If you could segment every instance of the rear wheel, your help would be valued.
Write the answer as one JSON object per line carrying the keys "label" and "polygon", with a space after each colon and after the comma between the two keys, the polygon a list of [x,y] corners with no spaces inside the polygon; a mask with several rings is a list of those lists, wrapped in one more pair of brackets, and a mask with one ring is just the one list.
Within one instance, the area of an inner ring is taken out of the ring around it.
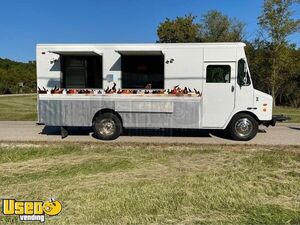
{"label": "rear wheel", "polygon": [[235,140],[243,141],[247,141],[250,140],[255,137],[258,131],[258,123],[255,118],[254,118],[250,115],[245,113],[241,113],[234,116],[231,121],[227,128],[231,137]]}
{"label": "rear wheel", "polygon": [[122,124],[120,120],[117,116],[112,113],[102,113],[104,114],[100,114],[97,118],[96,117],[93,123],[94,132],[97,138],[101,139],[102,140],[113,140],[119,137],[122,131]]}

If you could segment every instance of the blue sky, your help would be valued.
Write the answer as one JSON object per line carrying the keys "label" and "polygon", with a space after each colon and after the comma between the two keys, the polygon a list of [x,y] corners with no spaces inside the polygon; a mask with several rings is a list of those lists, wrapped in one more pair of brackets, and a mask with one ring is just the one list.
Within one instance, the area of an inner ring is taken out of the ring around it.
{"label": "blue sky", "polygon": [[[232,17],[236,17],[246,23],[247,27],[247,38],[252,39],[257,35],[257,18],[261,12],[262,0],[154,0],[1,0],[0,17],[0,58],[7,58],[19,61],[26,61],[35,59],[35,44],[40,43],[92,43],[139,42],[154,42],[157,40],[156,31],[157,25],[167,17],[172,18],[190,13],[198,16],[210,10],[218,10]],[[290,38],[300,46],[300,35],[299,33]],[[300,9],[298,6],[295,10],[295,16],[300,18]]]}

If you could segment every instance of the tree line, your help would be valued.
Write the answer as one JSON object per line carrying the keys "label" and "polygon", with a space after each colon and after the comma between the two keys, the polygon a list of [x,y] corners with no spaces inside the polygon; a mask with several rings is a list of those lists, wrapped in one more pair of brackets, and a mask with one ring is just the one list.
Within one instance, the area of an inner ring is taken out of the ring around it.
{"label": "tree line", "polygon": [[299,34],[300,24],[300,20],[293,19],[293,12],[292,8],[294,4],[299,4],[300,0],[265,0],[262,9],[261,14],[258,18],[257,22],[259,28],[256,36],[253,41],[248,40],[246,30],[246,23],[235,18],[231,18],[218,11],[210,11],[201,16],[199,20],[195,15],[190,14],[172,19],[168,18],[157,27],[158,42],[163,43],[215,42],[244,42],[247,44],[246,51],[248,61],[253,81],[255,88],[273,95],[274,104],[287,105],[295,107],[300,107],[300,50],[297,45],[289,41],[289,37],[295,33]]}
{"label": "tree line", "polygon": [[33,61],[26,63],[17,62],[7,59],[1,59],[0,57],[0,94],[23,93],[32,93],[36,92],[36,65],[35,61]]}

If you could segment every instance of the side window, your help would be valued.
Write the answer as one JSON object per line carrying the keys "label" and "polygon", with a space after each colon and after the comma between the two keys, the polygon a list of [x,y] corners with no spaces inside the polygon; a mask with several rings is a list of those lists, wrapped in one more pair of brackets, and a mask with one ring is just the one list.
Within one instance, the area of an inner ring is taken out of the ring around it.
{"label": "side window", "polygon": [[103,69],[102,60],[103,62],[102,56],[63,56],[62,60],[63,82],[63,88],[97,88],[102,89],[102,84]]}
{"label": "side window", "polygon": [[122,79],[122,89],[144,89],[148,86],[150,86],[150,89],[164,89],[164,55],[121,55]]}
{"label": "side window", "polygon": [[240,59],[238,62],[238,74],[237,81],[238,85],[243,86],[247,86],[251,84],[250,78],[248,72],[246,65],[246,63],[244,59]]}
{"label": "side window", "polygon": [[231,67],[228,65],[208,65],[207,67],[206,78],[206,82],[209,83],[230,83],[231,75]]}

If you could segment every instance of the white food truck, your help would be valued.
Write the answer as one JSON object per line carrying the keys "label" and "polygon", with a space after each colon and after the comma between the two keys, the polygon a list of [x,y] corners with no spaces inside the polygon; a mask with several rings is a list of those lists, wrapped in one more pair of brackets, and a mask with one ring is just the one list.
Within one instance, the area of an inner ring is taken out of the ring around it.
{"label": "white food truck", "polygon": [[66,136],[69,127],[93,127],[96,136],[103,140],[112,140],[121,135],[124,128],[140,128],[213,129],[226,129],[233,139],[245,141],[252,139],[257,134],[259,125],[275,125],[276,120],[272,115],[272,96],[254,89],[244,49],[245,43],[205,43],[161,44],[39,44],[36,49],[37,61],[38,113],[38,123],[50,126],[61,126],[62,136]]}

